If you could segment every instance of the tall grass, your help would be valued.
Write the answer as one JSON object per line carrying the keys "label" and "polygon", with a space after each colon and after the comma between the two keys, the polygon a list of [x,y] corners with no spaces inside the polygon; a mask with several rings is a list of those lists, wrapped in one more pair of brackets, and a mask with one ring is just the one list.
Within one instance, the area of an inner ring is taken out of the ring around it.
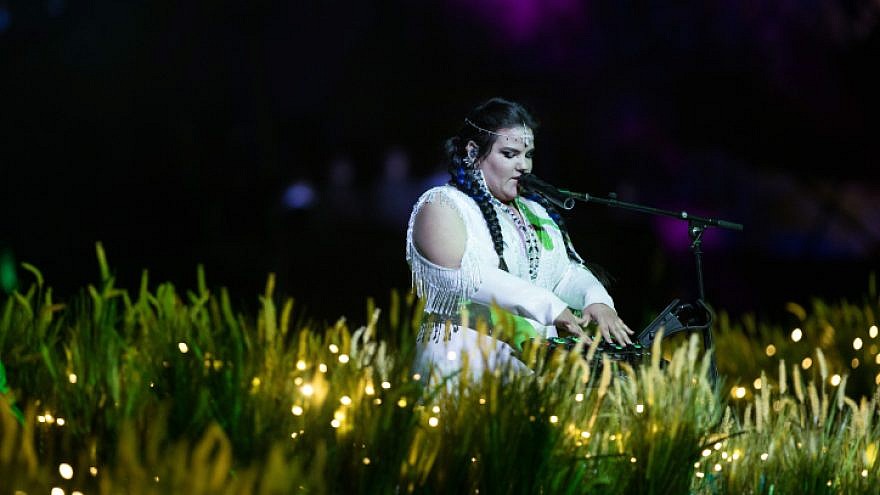
{"label": "tall grass", "polygon": [[[656,342],[652,362],[636,370],[608,363],[598,375],[576,353],[547,355],[539,347],[528,347],[522,358],[536,371],[531,377],[497,373],[473,384],[466,373],[447,383],[412,374],[410,367],[420,309],[413,296],[392,294],[386,313],[368,302],[366,323],[353,329],[344,318],[329,326],[296,320],[293,300],[278,298],[270,275],[256,316],[235,311],[225,290],[209,290],[203,270],[197,270],[195,290],[181,292],[168,283],[152,286],[146,271],[136,291],[118,288],[99,244],[100,280],[67,303],[59,304],[35,267],[25,266],[35,280],[27,290],[0,300],[0,358],[7,371],[8,391],[0,394],[0,492],[41,493],[57,486],[67,493],[519,493],[876,493],[879,434],[876,391],[856,401],[846,395],[847,376],[834,386],[828,381],[839,363],[831,349],[814,351],[816,379],[796,364],[760,361],[769,372],[747,369],[716,390],[706,380],[707,362],[694,338],[663,349]],[[839,305],[826,305],[824,314],[803,312],[805,334],[826,315],[849,314],[849,320],[832,321],[839,333],[859,331],[877,312],[876,297],[855,314]],[[747,337],[729,321],[719,335],[719,350],[748,345],[749,339],[775,339],[771,331]],[[727,392],[748,376],[748,392],[732,399]],[[750,381],[753,373],[763,377],[760,390]],[[751,350],[766,356],[764,340]],[[723,370],[729,355],[718,355]],[[24,411],[17,418],[12,404]]]}

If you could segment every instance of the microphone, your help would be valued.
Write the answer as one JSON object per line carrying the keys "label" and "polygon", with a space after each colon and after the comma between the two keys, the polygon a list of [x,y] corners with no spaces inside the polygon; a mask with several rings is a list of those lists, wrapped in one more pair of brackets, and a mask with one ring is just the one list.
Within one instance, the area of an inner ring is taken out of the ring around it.
{"label": "microphone", "polygon": [[567,210],[571,210],[575,204],[575,200],[570,194],[561,191],[554,186],[542,180],[533,174],[525,173],[518,178],[518,182],[525,190],[539,194],[558,207]]}

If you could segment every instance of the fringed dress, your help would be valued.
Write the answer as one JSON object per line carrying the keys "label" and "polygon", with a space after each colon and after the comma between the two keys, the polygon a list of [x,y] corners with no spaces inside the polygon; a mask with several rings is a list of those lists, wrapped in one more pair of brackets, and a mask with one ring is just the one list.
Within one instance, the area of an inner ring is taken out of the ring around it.
{"label": "fringed dress", "polygon": [[[417,201],[410,218],[406,241],[406,258],[412,273],[412,282],[417,294],[425,303],[423,319],[418,336],[414,371],[426,375],[433,372],[435,379],[456,375],[466,368],[474,380],[486,372],[509,367],[517,372],[530,373],[529,369],[516,357],[521,345],[528,338],[549,338],[557,335],[552,321],[567,307],[580,311],[592,303],[605,303],[613,308],[613,301],[603,286],[582,263],[570,260],[561,231],[541,205],[521,196],[514,199],[522,217],[507,212],[508,205],[493,201],[504,241],[503,255],[509,272],[498,269],[499,262],[489,230],[477,203],[455,187],[448,185],[430,189]],[[464,224],[467,237],[460,268],[448,268],[434,264],[419,253],[413,241],[413,223],[422,206],[437,201],[453,209]],[[508,328],[503,341],[493,336],[493,325],[503,318]],[[489,334],[475,331],[475,319],[482,316],[489,320]],[[488,310],[491,303],[509,313],[504,315]],[[476,295],[483,303],[477,303],[472,300]]]}

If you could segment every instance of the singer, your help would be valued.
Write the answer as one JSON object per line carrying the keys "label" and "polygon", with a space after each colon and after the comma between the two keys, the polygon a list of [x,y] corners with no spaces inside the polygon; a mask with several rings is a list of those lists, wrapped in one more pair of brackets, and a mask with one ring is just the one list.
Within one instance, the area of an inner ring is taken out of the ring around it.
{"label": "singer", "polygon": [[[516,356],[526,339],[571,335],[589,338],[583,328],[594,321],[606,341],[630,345],[632,332],[617,315],[612,298],[573,247],[564,222],[556,209],[541,195],[524,189],[517,178],[532,171],[535,119],[520,104],[495,97],[477,106],[463,121],[457,133],[445,142],[445,157],[451,177],[448,185],[433,188],[424,193],[413,208],[407,232],[406,255],[417,294],[425,303],[425,313],[419,333],[415,369],[423,373],[432,371],[442,378],[466,369],[475,380],[484,372],[504,368],[527,373],[528,369]],[[491,335],[481,334],[474,330],[476,317],[487,318]],[[490,310],[494,303],[506,313]]]}

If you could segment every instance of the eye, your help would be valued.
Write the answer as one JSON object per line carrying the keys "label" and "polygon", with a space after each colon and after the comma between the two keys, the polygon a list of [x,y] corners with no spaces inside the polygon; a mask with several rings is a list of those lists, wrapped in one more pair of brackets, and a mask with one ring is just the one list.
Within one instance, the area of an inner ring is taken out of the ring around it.
{"label": "eye", "polygon": [[531,159],[532,159],[534,155],[534,151],[532,150],[531,150],[525,154],[526,158]]}
{"label": "eye", "polygon": [[502,151],[502,153],[504,157],[509,159],[514,157],[518,154],[516,152],[510,151]]}

